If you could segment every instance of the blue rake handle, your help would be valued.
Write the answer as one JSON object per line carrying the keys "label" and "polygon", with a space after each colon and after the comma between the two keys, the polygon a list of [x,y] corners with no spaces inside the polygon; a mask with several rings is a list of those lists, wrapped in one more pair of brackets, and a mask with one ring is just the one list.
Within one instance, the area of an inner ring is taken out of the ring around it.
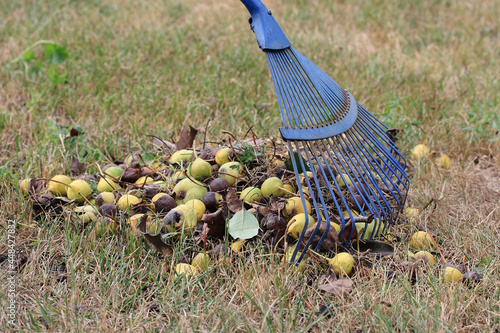
{"label": "blue rake handle", "polygon": [[255,33],[259,47],[263,50],[280,50],[291,47],[291,43],[288,39],[279,25],[272,15],[271,11],[259,0],[240,0],[246,7],[251,15],[249,21],[251,29]]}

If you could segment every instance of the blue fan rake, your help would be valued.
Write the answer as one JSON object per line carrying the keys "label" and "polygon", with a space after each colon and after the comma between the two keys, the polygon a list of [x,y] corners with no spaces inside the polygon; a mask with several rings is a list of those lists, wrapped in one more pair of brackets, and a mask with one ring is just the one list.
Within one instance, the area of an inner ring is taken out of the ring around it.
{"label": "blue fan rake", "polygon": [[[283,124],[280,131],[289,151],[296,179],[304,179],[297,183],[303,207],[309,199],[316,219],[326,221],[322,226],[318,222],[313,230],[308,230],[308,238],[304,229],[298,239],[302,247],[297,246],[290,261],[300,261],[308,248],[312,246],[318,250],[332,227],[330,222],[338,223],[341,227],[339,235],[347,235],[344,239],[347,244],[353,235],[355,217],[365,216],[377,221],[369,236],[364,234],[370,229],[366,227],[360,237],[365,239],[380,235],[393,223],[404,206],[409,185],[409,180],[405,170],[406,162],[395,144],[395,137],[389,132],[387,127],[356,101],[352,95],[293,47],[272,14],[260,0],[241,0],[251,14],[249,21],[259,46],[266,55],[278,100]],[[296,259],[300,247],[301,254]],[[303,194],[306,187],[308,195]]]}

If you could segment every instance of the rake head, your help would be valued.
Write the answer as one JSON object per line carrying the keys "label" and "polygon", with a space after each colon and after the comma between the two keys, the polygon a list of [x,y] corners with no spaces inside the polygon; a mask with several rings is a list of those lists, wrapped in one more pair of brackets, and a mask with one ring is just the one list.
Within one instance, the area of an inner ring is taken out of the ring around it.
{"label": "rake head", "polygon": [[[354,97],[298,51],[294,49],[268,10],[259,0],[255,1],[242,0],[252,15],[250,23],[257,37],[259,45],[266,55],[274,83],[283,122],[280,132],[287,144],[298,186],[303,208],[308,200],[312,205],[312,214],[318,222],[310,228],[304,228],[298,238],[298,243],[290,261],[294,262],[299,251],[299,261],[308,248],[331,250],[332,244],[347,244],[352,238],[369,239],[382,236],[390,225],[394,223],[404,206],[409,184],[404,157],[397,151],[395,130],[390,130],[363,107],[357,103]],[[306,213],[306,226],[309,218]]]}

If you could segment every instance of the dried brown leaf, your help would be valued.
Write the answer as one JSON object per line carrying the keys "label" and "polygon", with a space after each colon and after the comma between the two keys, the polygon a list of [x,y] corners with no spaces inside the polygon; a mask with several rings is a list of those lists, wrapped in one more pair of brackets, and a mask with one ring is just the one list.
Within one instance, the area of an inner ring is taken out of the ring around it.
{"label": "dried brown leaf", "polygon": [[73,127],[73,128],[70,129],[69,133],[69,137],[73,137],[78,136],[84,133],[82,132],[77,129]]}
{"label": "dried brown leaf", "polygon": [[85,173],[85,163],[81,163],[77,158],[75,158],[72,160],[71,169],[71,175],[74,176],[78,176],[84,173]]}
{"label": "dried brown leaf", "polygon": [[173,253],[173,248],[169,245],[164,242],[161,234],[152,235],[147,232],[147,227],[146,223],[148,215],[144,213],[139,219],[139,223],[137,227],[140,233],[145,237],[148,242],[152,244],[156,251],[157,251],[165,256],[171,256]]}
{"label": "dried brown leaf", "polygon": [[193,147],[193,143],[195,138],[198,131],[198,129],[192,126],[189,126],[189,129],[185,127],[182,128],[179,134],[179,138],[177,142],[175,143],[176,149],[177,150],[185,149],[189,149]]}
{"label": "dried brown leaf", "polygon": [[207,236],[210,236],[223,239],[225,232],[226,224],[222,209],[220,209],[215,212],[203,215],[201,221],[206,224],[208,229]]}
{"label": "dried brown leaf", "polygon": [[28,188],[28,193],[31,195],[36,195],[41,193],[44,189],[45,180],[38,178],[34,178],[30,180]]}
{"label": "dried brown leaf", "polygon": [[351,279],[347,278],[341,278],[343,279],[334,280],[334,281],[327,279],[327,283],[322,284],[318,285],[318,289],[321,290],[325,291],[332,294],[336,296],[343,296],[351,292],[353,288],[353,282]]}
{"label": "dried brown leaf", "polygon": [[234,188],[229,188],[227,192],[226,199],[227,206],[230,211],[234,213],[235,213],[241,210],[243,205],[239,198],[239,196]]}
{"label": "dried brown leaf", "polygon": [[390,244],[385,242],[372,240],[373,241],[360,241],[359,244],[354,245],[359,252],[366,252],[367,255],[377,256],[381,256],[394,255],[394,247]]}
{"label": "dried brown leaf", "polygon": [[269,210],[273,212],[277,212],[283,210],[285,206],[285,201],[284,201],[278,197],[271,196],[269,200]]}
{"label": "dried brown leaf", "polygon": [[166,148],[171,150],[175,150],[175,144],[170,142],[169,141],[160,139],[160,138],[153,135],[147,135],[152,138],[152,142],[155,147],[159,149],[164,149]]}
{"label": "dried brown leaf", "polygon": [[[326,221],[321,221],[319,227],[317,222],[305,231],[304,242],[308,242],[311,237],[313,237],[312,243],[311,244],[312,248],[316,247],[326,230],[327,225]],[[339,243],[338,234],[334,227],[333,228],[331,225],[325,238],[321,244],[320,248],[328,251],[334,249]],[[313,236],[313,232],[314,233],[317,227],[318,229],[315,235]]]}

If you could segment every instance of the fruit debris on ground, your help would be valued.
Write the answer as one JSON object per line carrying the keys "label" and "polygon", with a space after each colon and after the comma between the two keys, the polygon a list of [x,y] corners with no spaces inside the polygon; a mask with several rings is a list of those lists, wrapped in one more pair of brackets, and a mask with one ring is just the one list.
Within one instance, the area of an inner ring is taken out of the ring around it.
{"label": "fruit debris on ground", "polygon": [[[76,178],[58,174],[50,179],[32,178],[22,180],[19,185],[20,191],[31,200],[35,214],[49,216],[68,214],[83,227],[92,227],[96,237],[111,237],[121,231],[135,238],[144,237],[162,255],[174,254],[176,245],[189,238],[192,248],[184,249],[183,261],[169,269],[177,276],[193,277],[210,272],[211,258],[232,253],[241,256],[255,244],[264,244],[269,251],[275,251],[282,256],[282,262],[294,266],[298,258],[303,257],[298,267],[302,272],[308,263],[318,263],[325,268],[331,267],[336,276],[352,276],[357,271],[360,275],[369,270],[364,259],[367,253],[393,255],[390,230],[380,219],[356,212],[363,200],[355,197],[361,193],[370,193],[361,184],[352,182],[349,174],[339,173],[336,180],[349,202],[341,214],[335,215],[332,201],[327,206],[330,223],[329,228],[323,213],[318,215],[311,205],[307,184],[313,179],[313,173],[308,171],[296,179],[294,171],[287,168],[287,153],[280,141],[260,140],[252,146],[247,142],[233,142],[230,146],[208,147],[147,154],[149,163],[145,163],[142,154],[131,155],[124,160],[103,166],[96,175],[88,175]],[[437,264],[438,249],[434,239],[429,232],[421,230],[413,233],[409,239],[409,248],[417,253],[407,252],[408,264],[401,264],[411,277],[419,266],[424,271]],[[318,243],[318,235],[311,239],[316,228],[326,235],[318,252],[310,250],[302,253],[304,246],[296,241],[305,234],[304,243],[310,240],[315,247]],[[447,265],[443,274],[445,282],[471,281],[454,266]],[[415,224],[421,212],[412,207],[400,207],[402,219]],[[432,153],[431,157],[439,167],[451,166],[451,160],[443,153]],[[429,155],[429,149],[424,145],[418,145],[412,151],[412,159],[420,160]],[[359,253],[356,249],[357,242],[365,242],[365,253]],[[263,151],[272,147],[273,155],[247,153]],[[302,184],[304,193],[302,198],[296,191],[298,182]],[[380,250],[380,244],[385,244],[385,250]],[[383,242],[372,242],[377,237]]]}

